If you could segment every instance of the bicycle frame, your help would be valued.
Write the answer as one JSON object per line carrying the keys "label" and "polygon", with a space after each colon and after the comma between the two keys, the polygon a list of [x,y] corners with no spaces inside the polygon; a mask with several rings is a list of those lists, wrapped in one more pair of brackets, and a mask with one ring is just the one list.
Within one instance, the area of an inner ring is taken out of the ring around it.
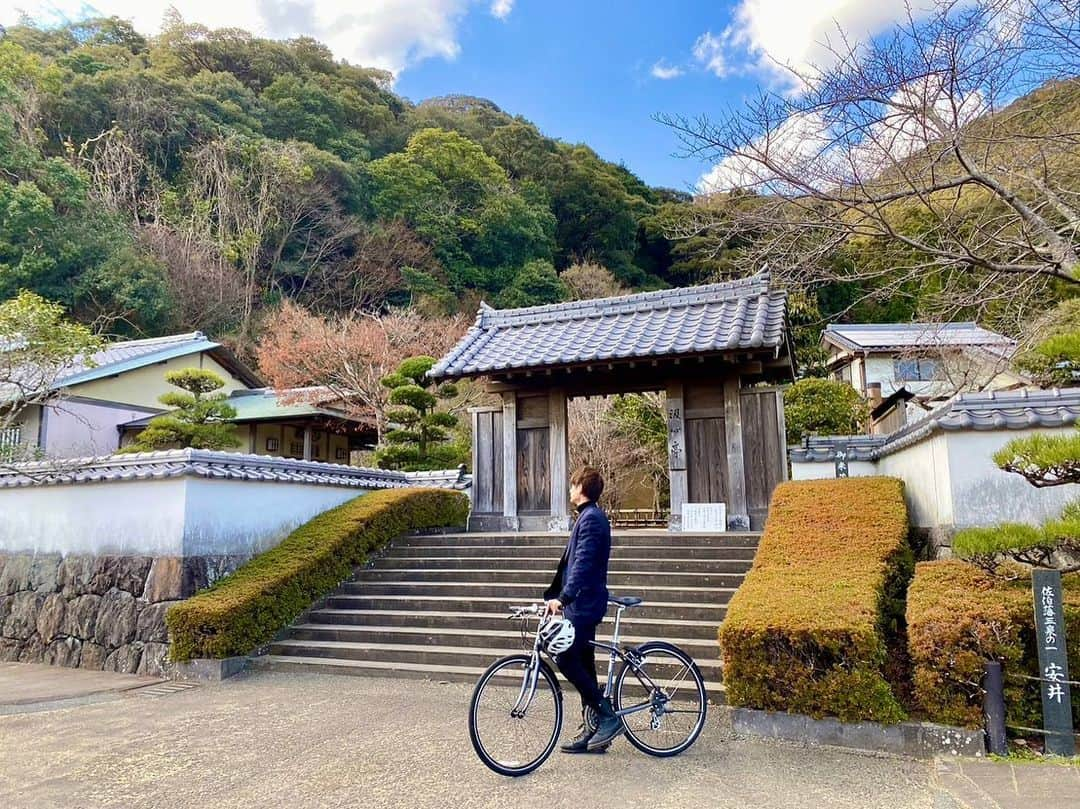
{"label": "bicycle frame", "polygon": [[[620,716],[626,716],[662,705],[670,699],[640,667],[636,656],[632,650],[625,650],[619,647],[621,615],[626,608],[618,605],[616,612],[614,629],[611,643],[590,641],[592,647],[609,651],[609,662],[606,683],[603,691],[604,697],[611,698],[613,691],[616,661],[620,661],[629,667],[642,685],[650,694],[659,695],[648,701],[615,712]],[[530,662],[521,686],[518,697],[511,711],[511,715],[523,714],[531,703],[535,694],[539,675],[541,652],[539,626],[534,638]],[[544,623],[541,617],[540,627]]]}
{"label": "bicycle frame", "polygon": [[[628,666],[641,684],[650,694],[663,693],[647,673],[643,672],[638,664],[637,656],[630,650],[625,650],[619,647],[621,617],[626,607],[618,606],[616,610],[614,629],[611,644],[599,641],[591,641],[590,645],[597,649],[607,650],[609,654],[608,670],[605,687],[603,692],[604,696],[610,699],[613,695],[615,671],[617,660]],[[615,712],[620,716],[625,716],[653,708],[657,702],[656,698]],[[660,699],[661,703],[668,701],[666,695]]]}

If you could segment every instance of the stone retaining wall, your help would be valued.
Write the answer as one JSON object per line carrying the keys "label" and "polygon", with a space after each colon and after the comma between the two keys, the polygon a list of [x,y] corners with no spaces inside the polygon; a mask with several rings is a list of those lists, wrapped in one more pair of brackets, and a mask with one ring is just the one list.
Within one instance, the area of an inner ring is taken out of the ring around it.
{"label": "stone retaining wall", "polygon": [[45,554],[0,554],[0,661],[33,662],[150,675],[162,674],[168,656],[168,639],[164,619],[167,608],[235,569],[246,557],[230,556],[100,556]]}

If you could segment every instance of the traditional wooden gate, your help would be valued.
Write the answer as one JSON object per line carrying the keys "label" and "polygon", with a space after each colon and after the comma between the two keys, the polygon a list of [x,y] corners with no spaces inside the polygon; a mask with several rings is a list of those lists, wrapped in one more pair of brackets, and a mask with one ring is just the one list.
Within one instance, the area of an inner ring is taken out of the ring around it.
{"label": "traditional wooden gate", "polygon": [[778,483],[788,478],[788,465],[787,461],[782,387],[755,387],[741,390],[739,394],[743,436],[742,448],[744,460],[743,465],[746,483],[745,490],[747,510],[753,527],[758,528],[764,523],[772,493]]}
{"label": "traditional wooden gate", "polygon": [[504,512],[503,485],[503,416],[501,407],[472,408],[473,428],[473,464],[472,511],[474,515],[501,519]]}
{"label": "traditional wooden gate", "polygon": [[549,405],[547,394],[528,396],[519,396],[517,400],[516,452],[517,513],[522,516],[545,516],[550,514],[551,502],[551,475]]}
{"label": "traditional wooden gate", "polygon": [[[787,476],[782,403],[778,388],[760,385],[791,379],[794,371],[786,329],[786,294],[770,288],[766,273],[729,283],[498,312],[482,305],[475,327],[430,372],[434,379],[486,377],[488,391],[502,397],[501,407],[474,409],[474,482],[471,527],[483,530],[564,530],[569,527],[567,397],[667,390],[672,530],[680,530],[683,505],[724,503],[729,529],[759,528],[763,521],[772,489]],[[713,515],[718,509],[697,509],[696,516]]]}

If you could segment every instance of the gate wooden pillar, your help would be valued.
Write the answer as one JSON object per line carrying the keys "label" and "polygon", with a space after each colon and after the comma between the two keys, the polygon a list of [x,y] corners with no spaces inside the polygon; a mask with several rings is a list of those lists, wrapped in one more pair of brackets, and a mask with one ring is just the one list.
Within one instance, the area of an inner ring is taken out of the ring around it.
{"label": "gate wooden pillar", "polygon": [[743,448],[744,439],[740,395],[740,379],[738,374],[725,379],[723,387],[724,405],[724,414],[728,475],[728,493],[727,517],[728,527],[733,530],[750,530],[750,520],[746,495],[746,481]]}
{"label": "gate wooden pillar", "polygon": [[567,531],[570,527],[569,477],[568,412],[567,396],[565,390],[557,387],[548,391],[549,422],[550,470],[550,509],[551,517],[548,528],[552,531]]}
{"label": "gate wooden pillar", "polygon": [[502,415],[503,419],[502,433],[503,473],[503,512],[505,529],[518,531],[520,525],[518,515],[517,493],[518,487],[517,432],[517,401],[515,391],[503,393]]}
{"label": "gate wooden pillar", "polygon": [[669,381],[666,388],[666,411],[668,434],[668,452],[670,499],[669,530],[676,531],[681,530],[682,508],[688,497],[688,478],[686,454],[686,438],[683,383],[679,381]]}

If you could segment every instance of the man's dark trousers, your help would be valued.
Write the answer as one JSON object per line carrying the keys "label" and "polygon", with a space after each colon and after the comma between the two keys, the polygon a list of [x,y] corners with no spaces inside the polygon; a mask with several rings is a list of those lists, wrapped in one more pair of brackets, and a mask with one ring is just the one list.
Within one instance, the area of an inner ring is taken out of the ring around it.
{"label": "man's dark trousers", "polygon": [[558,655],[556,659],[559,667],[563,674],[575,687],[581,696],[583,707],[591,707],[597,709],[603,692],[598,685],[595,658],[595,648],[589,644],[594,640],[597,624],[574,622],[575,638],[573,645],[566,651]]}
{"label": "man's dark trousers", "polygon": [[563,603],[565,616],[575,626],[575,641],[571,648],[556,657],[559,668],[582,696],[583,705],[596,708],[603,696],[596,679],[595,648],[589,644],[595,637],[596,627],[602,620],[607,610],[608,593],[606,584],[611,542],[610,524],[605,514],[595,503],[588,502],[579,507],[579,514],[553,582],[545,593],[545,599],[557,598]]}

